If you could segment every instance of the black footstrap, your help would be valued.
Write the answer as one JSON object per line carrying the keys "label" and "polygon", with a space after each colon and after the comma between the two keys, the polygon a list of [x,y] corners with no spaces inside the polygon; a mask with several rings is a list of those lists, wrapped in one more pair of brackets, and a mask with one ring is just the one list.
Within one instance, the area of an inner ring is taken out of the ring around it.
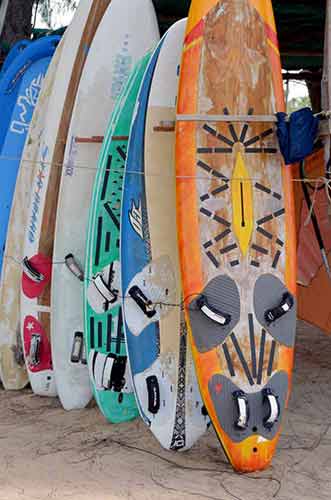
{"label": "black footstrap", "polygon": [[294,300],[291,294],[287,292],[283,294],[281,302],[274,308],[267,310],[265,314],[265,319],[268,324],[274,323],[275,321],[279,319],[285,315],[293,308],[294,304]]}
{"label": "black footstrap", "polygon": [[152,302],[152,301],[149,300],[138,286],[132,286],[129,290],[128,292],[130,296],[147,317],[150,318],[154,317],[156,314],[156,310]]}

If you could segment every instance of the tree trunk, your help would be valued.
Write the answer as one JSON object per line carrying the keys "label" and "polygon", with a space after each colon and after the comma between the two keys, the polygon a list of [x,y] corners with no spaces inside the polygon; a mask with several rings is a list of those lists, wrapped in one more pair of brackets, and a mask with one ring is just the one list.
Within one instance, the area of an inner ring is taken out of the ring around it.
{"label": "tree trunk", "polygon": [[31,23],[33,7],[35,0],[10,0],[9,3],[3,29],[1,36],[0,53],[0,68],[9,49],[15,42],[24,38],[30,38],[32,29]]}
{"label": "tree trunk", "polygon": [[312,79],[310,80],[306,80],[306,82],[308,89],[312,107],[313,112],[316,113],[320,112],[322,108],[321,103],[321,83],[320,79]]}

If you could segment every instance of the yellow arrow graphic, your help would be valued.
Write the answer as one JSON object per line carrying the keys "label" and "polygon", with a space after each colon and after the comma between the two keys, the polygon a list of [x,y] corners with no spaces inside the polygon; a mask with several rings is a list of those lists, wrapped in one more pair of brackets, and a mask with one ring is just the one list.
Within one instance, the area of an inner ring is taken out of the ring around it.
{"label": "yellow arrow graphic", "polygon": [[231,182],[233,217],[233,229],[237,239],[241,251],[244,257],[247,253],[252,235],[254,219],[253,216],[253,201],[252,184],[242,155],[239,151],[236,158],[236,163]]}

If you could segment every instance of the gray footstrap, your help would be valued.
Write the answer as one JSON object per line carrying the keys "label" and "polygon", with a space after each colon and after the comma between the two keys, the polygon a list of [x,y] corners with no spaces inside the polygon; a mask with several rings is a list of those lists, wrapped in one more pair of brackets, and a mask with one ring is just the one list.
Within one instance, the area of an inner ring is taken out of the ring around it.
{"label": "gray footstrap", "polygon": [[28,257],[25,257],[22,262],[23,272],[29,279],[36,283],[40,283],[44,281],[45,277],[43,274],[36,270],[33,266],[29,261]]}

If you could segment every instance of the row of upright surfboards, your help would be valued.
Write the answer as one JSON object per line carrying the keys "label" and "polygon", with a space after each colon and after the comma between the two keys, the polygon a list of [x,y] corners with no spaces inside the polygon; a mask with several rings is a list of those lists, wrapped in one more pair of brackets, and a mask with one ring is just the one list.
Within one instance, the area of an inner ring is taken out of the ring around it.
{"label": "row of upright surfboards", "polygon": [[0,100],[23,72],[17,61],[39,44],[48,54],[39,57],[27,99],[36,91],[35,107],[19,103],[20,135],[13,130],[11,113],[19,99],[13,98],[5,110],[9,127],[2,131],[1,158],[9,179],[0,187],[3,255],[0,294],[0,374],[5,389],[21,389],[29,382],[35,395],[59,397],[65,410],[85,407],[93,396],[106,419],[115,424],[141,416],[165,449],[188,450],[212,423],[234,469],[247,472],[268,467],[278,440],[283,413],[289,397],[296,320],[294,215],[290,173],[282,164],[275,132],[274,113],[284,108],[280,62],[271,0],[192,0],[189,17],[174,24],[161,40],[151,0],[81,0],[72,22],[62,39],[53,37],[29,44],[8,68],[19,68],[8,79],[3,72],[0,82]]}

